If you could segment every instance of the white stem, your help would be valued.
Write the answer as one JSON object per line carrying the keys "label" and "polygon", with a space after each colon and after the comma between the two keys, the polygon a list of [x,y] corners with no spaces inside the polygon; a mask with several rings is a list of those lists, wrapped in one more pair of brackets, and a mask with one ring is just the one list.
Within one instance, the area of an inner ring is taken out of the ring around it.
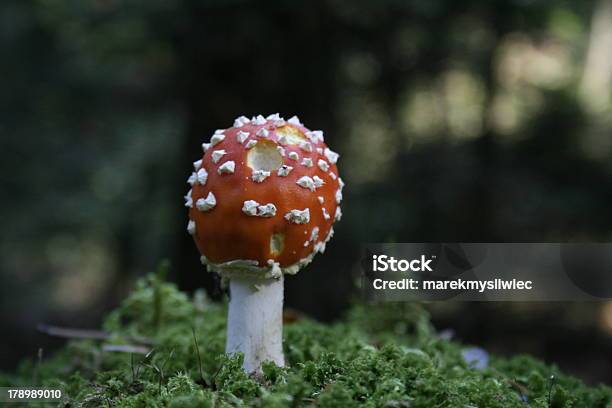
{"label": "white stem", "polygon": [[228,314],[226,353],[242,352],[244,356],[243,368],[248,372],[261,372],[261,364],[265,361],[271,361],[280,366],[284,366],[284,358],[282,346],[283,277],[276,279],[238,278],[230,280],[230,300]]}

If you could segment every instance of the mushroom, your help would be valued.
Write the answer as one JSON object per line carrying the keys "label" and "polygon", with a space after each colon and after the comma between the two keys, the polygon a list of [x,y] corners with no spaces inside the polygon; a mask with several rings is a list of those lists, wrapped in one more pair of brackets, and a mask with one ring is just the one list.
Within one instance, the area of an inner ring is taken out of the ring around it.
{"label": "mushroom", "polygon": [[185,197],[185,205],[189,208],[188,233],[192,235],[206,267],[229,281],[230,297],[228,316],[226,353],[240,352],[244,354],[243,368],[249,373],[260,372],[262,362],[271,361],[280,366],[285,366],[282,344],[283,279],[285,275],[292,275],[311,262],[316,253],[322,253],[333,234],[333,223],[341,217],[340,205],[343,184],[336,165],[339,155],[326,147],[322,131],[310,131],[295,116],[286,121],[276,113],[265,118],[261,115],[249,119],[243,116],[236,119],[232,127],[215,131],[209,143],[203,143],[204,156],[194,163],[194,172],[188,179],[191,188]]}

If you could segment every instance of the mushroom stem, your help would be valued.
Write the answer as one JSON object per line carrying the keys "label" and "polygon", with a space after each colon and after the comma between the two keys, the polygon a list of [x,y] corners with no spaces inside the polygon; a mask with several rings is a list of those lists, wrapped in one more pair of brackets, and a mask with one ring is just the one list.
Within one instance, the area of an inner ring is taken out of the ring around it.
{"label": "mushroom stem", "polygon": [[261,373],[261,364],[265,361],[271,361],[280,366],[284,366],[284,358],[282,346],[282,338],[283,282],[283,276],[278,279],[241,278],[230,279],[230,300],[228,314],[226,353],[240,352],[244,354],[243,368],[249,373],[256,372]]}

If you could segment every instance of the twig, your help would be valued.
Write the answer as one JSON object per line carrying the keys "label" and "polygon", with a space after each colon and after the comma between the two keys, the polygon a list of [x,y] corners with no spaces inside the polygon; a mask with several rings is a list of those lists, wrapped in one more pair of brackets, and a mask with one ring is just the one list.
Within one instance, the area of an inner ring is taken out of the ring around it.
{"label": "twig", "polygon": [[105,344],[101,347],[103,351],[122,352],[131,353],[133,360],[133,353],[140,354],[146,354],[151,350],[147,347],[143,346],[126,344],[125,345]]}
{"label": "twig", "polygon": [[192,327],[192,332],[194,340],[196,351],[198,363],[200,377],[202,382],[208,386],[209,386],[208,382],[204,379],[202,367],[201,357],[200,355],[199,348],[195,331],[195,327],[193,325]]}
{"label": "twig", "polygon": [[[107,340],[113,337],[110,333],[104,331],[87,329],[71,328],[48,325],[43,323],[37,324],[37,330],[42,333],[50,336],[75,339]],[[147,345],[156,345],[156,340],[138,336],[130,336],[123,339],[135,343]]]}
{"label": "twig", "polygon": [[37,326],[37,330],[42,333],[52,336],[56,337],[60,337],[82,339],[92,339],[105,340],[110,338],[110,334],[102,331],[96,330],[83,329],[71,328],[67,328],[47,325],[42,323]]}

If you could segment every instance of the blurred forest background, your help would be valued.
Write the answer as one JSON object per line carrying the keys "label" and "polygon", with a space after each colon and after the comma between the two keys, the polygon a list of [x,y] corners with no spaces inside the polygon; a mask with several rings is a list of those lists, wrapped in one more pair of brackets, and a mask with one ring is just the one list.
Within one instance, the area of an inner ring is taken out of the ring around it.
{"label": "blurred forest background", "polygon": [[[478,242],[612,241],[612,1],[478,0],[316,0],[257,1],[237,0],[3,0],[0,6],[0,226],[0,369],[10,369],[41,347],[48,353],[63,342],[35,333],[39,322],[96,329],[104,313],[121,301],[136,279],[167,258],[172,262],[171,277],[186,291],[205,286],[212,297],[221,298],[218,282],[201,268],[195,246],[185,231],[186,213],[182,198],[193,162],[201,153],[200,145],[217,128],[230,126],[236,116],[279,112],[287,117],[297,113],[308,127],[325,130],[329,145],[341,153],[340,172],[346,181],[344,215],[327,253],[287,283],[287,306],[324,321],[338,319],[351,303],[359,245],[363,242],[473,241]],[[452,329],[456,338],[502,354],[531,353],[591,382],[612,382],[612,302],[574,304],[475,304],[443,303],[428,305],[438,329]]]}

